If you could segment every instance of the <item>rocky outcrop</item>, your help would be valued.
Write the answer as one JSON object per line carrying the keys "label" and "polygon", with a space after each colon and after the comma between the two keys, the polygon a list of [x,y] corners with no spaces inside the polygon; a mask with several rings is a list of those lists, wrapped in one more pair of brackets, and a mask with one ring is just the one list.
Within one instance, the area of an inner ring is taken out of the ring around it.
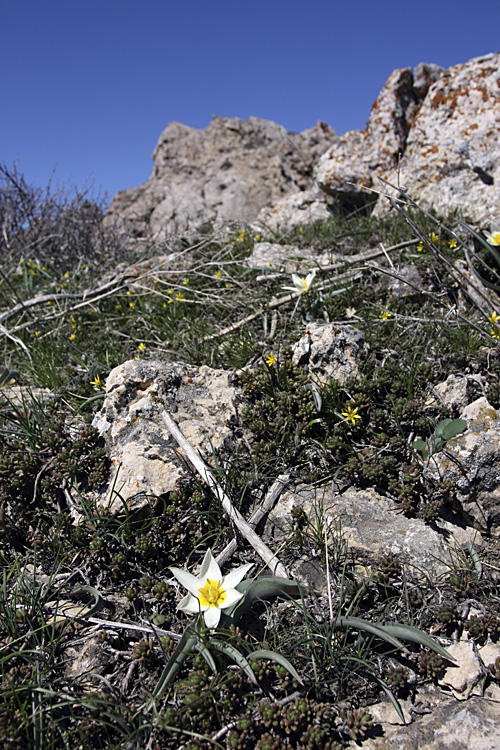
{"label": "rocky outcrop", "polygon": [[[373,199],[374,194],[365,189],[386,190],[379,178],[404,187],[412,198],[444,215],[456,210],[476,221],[483,221],[497,213],[500,202],[500,54],[496,53],[471,60],[444,71],[436,66],[420,65],[413,72],[409,69],[394,71],[374,105],[365,131],[348,133],[338,140],[320,160],[316,170],[317,183],[325,192],[344,201],[350,199],[353,205],[363,205]],[[375,210],[379,213],[387,210],[389,203],[380,199]]]}
{"label": "rocky outcrop", "polygon": [[363,189],[367,187],[379,189],[378,177],[386,174],[397,165],[399,156],[405,151],[407,139],[431,84],[441,75],[443,69],[434,65],[420,64],[413,72],[411,68],[394,70],[374,104],[365,131],[351,131],[338,139],[319,161],[316,172],[317,181],[321,189],[344,202],[349,196],[353,207],[376,201],[377,196]]}
{"label": "rocky outcrop", "polygon": [[112,370],[106,381],[106,395],[102,409],[95,415],[93,424],[104,437],[113,467],[108,493],[108,508],[113,512],[123,507],[123,501],[132,509],[146,504],[148,496],[159,496],[174,489],[177,481],[185,471],[184,459],[162,421],[161,414],[164,409],[172,414],[191,445],[205,457],[212,456],[212,451],[226,444],[231,438],[230,422],[235,415],[236,390],[230,384],[230,373],[212,369],[206,366],[196,367],[182,363],[130,360]]}
{"label": "rocky outcrop", "polygon": [[449,481],[457,490],[457,499],[468,522],[472,523],[479,529],[490,532],[496,536],[500,535],[500,489],[498,479],[500,475],[500,416],[484,396],[465,407],[460,416],[467,422],[467,429],[446,444],[446,451],[441,451],[431,456],[425,472],[426,476],[435,481]]}
{"label": "rocky outcrop", "polygon": [[228,221],[247,222],[255,219],[261,209],[292,193],[307,190],[312,186],[312,170],[315,163],[336,137],[335,133],[326,123],[320,122],[314,127],[299,134],[290,132],[275,123],[254,117],[246,121],[235,118],[214,117],[209,126],[201,131],[175,122],[169,124],[161,135],[153,154],[154,170],[148,181],[139,187],[119,192],[112,202],[106,218],[107,223],[120,223],[130,229],[135,236],[153,236],[161,238],[208,221]]}
{"label": "rocky outcrop", "polygon": [[378,214],[389,208],[387,199],[377,199],[376,191],[389,189],[379,178],[406,189],[412,198],[444,215],[455,210],[478,222],[496,215],[500,201],[500,144],[498,139],[500,116],[500,53],[493,53],[445,70],[437,65],[422,63],[416,67],[394,70],[373,106],[365,130],[338,135],[323,121],[299,134],[286,131],[281,125],[251,116],[249,120],[215,117],[208,127],[199,131],[173,121],[163,132],[153,154],[155,166],[150,179],[139,187],[117,193],[110,207],[105,221],[125,228],[137,237],[163,238],[210,221],[249,223],[275,231],[329,217],[336,202],[344,211],[373,205]]}

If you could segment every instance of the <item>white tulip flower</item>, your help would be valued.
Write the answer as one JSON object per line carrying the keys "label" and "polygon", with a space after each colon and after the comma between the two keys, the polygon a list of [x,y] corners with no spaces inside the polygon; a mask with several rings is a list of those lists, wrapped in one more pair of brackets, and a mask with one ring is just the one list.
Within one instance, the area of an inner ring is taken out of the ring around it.
{"label": "white tulip flower", "polygon": [[301,277],[296,274],[292,274],[292,281],[295,287],[283,287],[284,289],[289,290],[296,292],[299,291],[302,293],[307,293],[311,285],[316,274],[316,268],[305,277]]}
{"label": "white tulip flower", "polygon": [[491,222],[490,227],[490,232],[486,231],[484,232],[487,242],[492,245],[500,246],[500,225]]}
{"label": "white tulip flower", "polygon": [[197,577],[188,572],[175,567],[168,568],[175,577],[190,593],[182,599],[177,608],[188,613],[196,613],[203,612],[205,623],[208,628],[215,628],[219,623],[222,610],[231,606],[242,598],[243,594],[237,591],[235,587],[240,583],[253,564],[249,563],[239,567],[232,571],[226,576],[222,576],[219,566],[212,555],[211,550],[207,550],[203,560],[199,576]]}

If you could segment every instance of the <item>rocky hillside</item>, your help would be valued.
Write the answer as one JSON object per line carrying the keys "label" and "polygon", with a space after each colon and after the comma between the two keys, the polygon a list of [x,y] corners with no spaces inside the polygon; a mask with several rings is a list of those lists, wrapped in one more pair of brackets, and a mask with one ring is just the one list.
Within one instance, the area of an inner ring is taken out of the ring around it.
{"label": "rocky hillside", "polygon": [[[339,135],[323,122],[302,133],[291,133],[275,123],[252,117],[249,121],[216,117],[205,130],[196,130],[174,122],[165,128],[153,153],[154,169],[148,181],[139,187],[117,193],[107,215],[108,225],[119,223],[137,237],[163,238],[210,221],[260,223],[274,228],[303,223],[304,219],[324,218],[339,205],[347,210],[376,203],[381,178],[408,190],[412,197],[444,214],[456,210],[478,222],[497,212],[500,201],[500,146],[498,138],[500,115],[500,54],[494,53],[445,70],[430,63],[393,71],[373,106],[365,130]],[[379,204],[377,211],[386,210],[386,204]]]}

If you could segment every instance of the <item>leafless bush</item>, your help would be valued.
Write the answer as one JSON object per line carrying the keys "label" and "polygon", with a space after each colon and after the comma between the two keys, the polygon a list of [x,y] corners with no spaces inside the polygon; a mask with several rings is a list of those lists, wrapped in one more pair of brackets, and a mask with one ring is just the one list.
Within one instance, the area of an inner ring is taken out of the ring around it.
{"label": "leafless bush", "polygon": [[29,185],[23,175],[18,172],[16,165],[11,169],[0,163],[0,261],[4,263],[8,261],[15,262],[22,258],[36,260],[48,265],[56,265],[60,268],[69,268],[83,260],[87,262],[97,261],[104,256],[113,257],[119,255],[124,243],[113,230],[104,228],[103,221],[105,206],[103,199],[94,199],[87,188],[72,194],[66,189],[59,189],[53,192],[50,183],[45,189]]}

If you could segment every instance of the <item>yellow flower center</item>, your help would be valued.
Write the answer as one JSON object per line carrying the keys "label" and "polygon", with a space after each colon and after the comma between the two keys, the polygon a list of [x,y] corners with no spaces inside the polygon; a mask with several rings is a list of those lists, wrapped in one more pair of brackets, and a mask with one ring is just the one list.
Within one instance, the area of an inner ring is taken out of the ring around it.
{"label": "yellow flower center", "polygon": [[498,245],[500,245],[500,233],[496,233],[492,238],[493,240],[493,244]]}
{"label": "yellow flower center", "polygon": [[198,589],[200,595],[199,597],[199,601],[202,606],[219,607],[226,599],[226,592],[221,587],[221,582],[208,579],[203,587],[203,588]]}

